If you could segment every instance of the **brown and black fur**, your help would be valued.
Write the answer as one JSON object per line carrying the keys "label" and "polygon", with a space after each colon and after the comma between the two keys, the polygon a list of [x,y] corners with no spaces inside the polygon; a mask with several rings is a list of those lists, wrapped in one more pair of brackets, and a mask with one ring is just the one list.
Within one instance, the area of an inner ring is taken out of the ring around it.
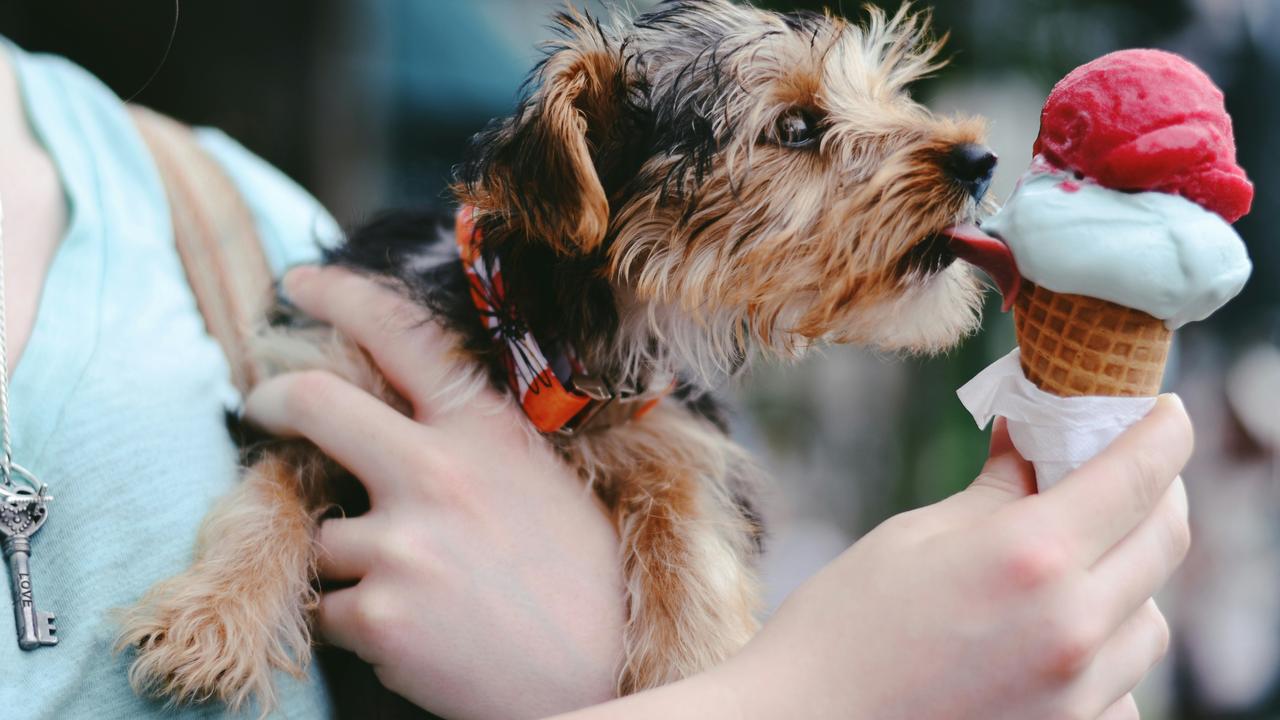
{"label": "brown and black fur", "polygon": [[[563,35],[531,75],[526,97],[515,113],[480,132],[453,190],[458,203],[473,206],[486,253],[501,260],[509,297],[542,343],[570,343],[591,369],[617,385],[659,394],[676,376],[678,389],[641,420],[548,439],[607,503],[620,534],[629,610],[617,691],[625,693],[660,685],[714,665],[743,645],[755,630],[758,599],[754,568],[761,533],[752,463],[730,437],[709,389],[759,356],[792,358],[821,343],[854,342],[892,350],[930,352],[949,346],[977,326],[979,286],[969,266],[954,261],[939,233],[946,226],[975,218],[989,168],[957,167],[959,150],[982,142],[981,121],[934,117],[905,94],[908,83],[936,69],[939,45],[927,37],[926,18],[903,11],[890,18],[872,8],[863,27],[821,14],[778,15],[722,0],[673,0],[638,18],[605,24],[572,10],[556,18]],[[210,516],[195,564],[186,574],[155,587],[126,617],[122,644],[138,648],[132,676],[137,687],[184,700],[219,699],[237,707],[254,694],[270,705],[272,670],[300,671],[309,657],[308,611],[314,602],[312,535],[318,513],[331,502],[335,467],[311,446],[297,441],[266,446],[247,472],[245,484]],[[437,399],[444,408],[467,404],[487,382],[506,390],[496,343],[479,322],[456,253],[450,216],[392,212],[355,234],[327,260],[387,280],[450,330],[459,348],[455,381]],[[358,348],[286,309],[259,345],[269,372],[327,369],[398,403]],[[253,548],[283,548],[269,561]]]}

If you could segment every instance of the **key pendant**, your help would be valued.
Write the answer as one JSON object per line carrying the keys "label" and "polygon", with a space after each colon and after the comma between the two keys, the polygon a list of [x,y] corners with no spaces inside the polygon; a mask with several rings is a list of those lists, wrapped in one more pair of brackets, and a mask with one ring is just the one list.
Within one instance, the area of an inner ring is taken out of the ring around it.
{"label": "key pendant", "polygon": [[57,645],[55,615],[39,610],[35,607],[29,561],[31,550],[31,538],[47,519],[49,498],[43,485],[37,490],[13,486],[0,488],[0,539],[3,543],[3,553],[8,566],[17,626],[18,643],[21,649],[30,650],[43,646]]}

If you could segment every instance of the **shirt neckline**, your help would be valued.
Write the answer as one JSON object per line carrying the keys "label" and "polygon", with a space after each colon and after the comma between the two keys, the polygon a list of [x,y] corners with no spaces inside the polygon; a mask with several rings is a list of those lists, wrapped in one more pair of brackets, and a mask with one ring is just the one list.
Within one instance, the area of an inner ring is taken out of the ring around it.
{"label": "shirt neckline", "polygon": [[85,87],[67,86],[69,63],[59,58],[33,57],[7,39],[0,37],[0,51],[6,52],[14,71],[21,103],[30,130],[53,163],[67,207],[67,225],[47,271],[32,329],[22,356],[10,380],[11,427],[15,460],[55,487],[63,480],[40,475],[45,450],[87,369],[97,344],[106,264],[105,239],[100,193],[93,191],[100,178],[95,156],[87,147],[95,136],[85,132]]}

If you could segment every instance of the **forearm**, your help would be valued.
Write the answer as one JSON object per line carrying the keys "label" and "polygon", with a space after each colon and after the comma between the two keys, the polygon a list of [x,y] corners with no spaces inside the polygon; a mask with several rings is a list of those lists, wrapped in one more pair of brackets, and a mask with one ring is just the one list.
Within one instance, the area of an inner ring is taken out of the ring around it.
{"label": "forearm", "polygon": [[588,708],[557,716],[550,720],[648,720],[657,717],[673,720],[754,720],[768,715],[754,710],[748,712],[736,671],[720,668],[669,685]]}

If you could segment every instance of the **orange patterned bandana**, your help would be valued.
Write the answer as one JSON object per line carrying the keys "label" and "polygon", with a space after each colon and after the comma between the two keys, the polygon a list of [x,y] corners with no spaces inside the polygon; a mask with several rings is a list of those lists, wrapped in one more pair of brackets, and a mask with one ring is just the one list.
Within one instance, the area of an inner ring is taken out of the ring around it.
{"label": "orange patterned bandana", "polygon": [[481,234],[475,225],[472,206],[463,206],[457,215],[456,237],[463,266],[468,279],[471,295],[482,321],[495,341],[506,345],[503,361],[508,373],[508,381],[526,414],[540,432],[569,434],[582,429],[607,406],[617,401],[638,406],[626,418],[637,419],[658,403],[661,397],[639,398],[616,395],[608,385],[588,373],[570,346],[562,346],[548,358],[515,307],[507,301],[499,260],[495,257],[486,257],[482,251]]}

